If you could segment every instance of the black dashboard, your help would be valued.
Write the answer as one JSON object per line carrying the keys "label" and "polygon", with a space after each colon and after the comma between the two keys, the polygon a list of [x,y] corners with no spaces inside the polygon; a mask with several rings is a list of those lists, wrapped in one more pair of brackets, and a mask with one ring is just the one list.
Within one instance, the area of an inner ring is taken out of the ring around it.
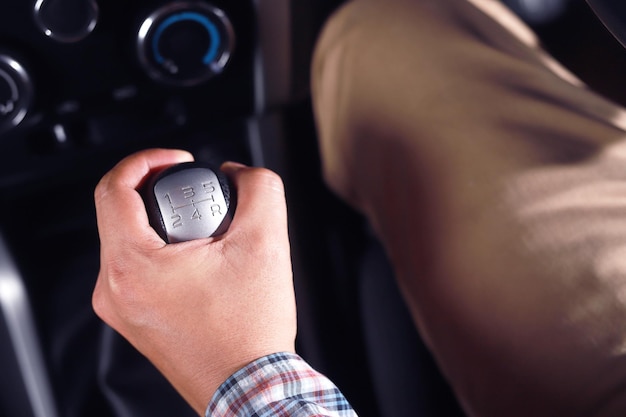
{"label": "black dashboard", "polygon": [[[0,7],[0,187],[23,186],[25,181],[35,181],[75,169],[73,165],[101,160],[103,152],[140,147],[146,144],[175,144],[175,138],[203,132],[232,119],[263,112],[272,101],[284,103],[289,100],[295,74],[290,59],[299,48],[310,49],[310,45],[292,45],[291,28],[296,18],[289,2],[216,1],[212,2],[114,1],[104,2],[68,0],[8,3]],[[273,21],[259,21],[259,13],[268,16]],[[258,35],[263,32],[266,39],[261,45]]]}

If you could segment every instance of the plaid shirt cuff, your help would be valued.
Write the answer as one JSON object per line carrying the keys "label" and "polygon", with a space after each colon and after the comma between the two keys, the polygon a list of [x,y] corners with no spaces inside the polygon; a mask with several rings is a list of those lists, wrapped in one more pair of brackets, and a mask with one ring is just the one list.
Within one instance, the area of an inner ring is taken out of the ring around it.
{"label": "plaid shirt cuff", "polygon": [[293,416],[301,417],[310,416],[356,417],[355,412],[337,387],[327,378],[313,369],[300,356],[289,353],[275,353],[261,358],[251,363],[234,374],[218,388],[205,413],[205,417],[263,417],[276,416],[280,417]]}

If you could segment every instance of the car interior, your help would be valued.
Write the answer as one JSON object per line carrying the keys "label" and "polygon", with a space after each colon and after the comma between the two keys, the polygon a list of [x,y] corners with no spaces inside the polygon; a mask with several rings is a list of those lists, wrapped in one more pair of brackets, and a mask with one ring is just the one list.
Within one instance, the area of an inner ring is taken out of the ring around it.
{"label": "car interior", "polygon": [[[180,148],[190,150],[198,160],[214,163],[231,160],[272,169],[281,175],[286,187],[299,318],[298,351],[310,364],[336,382],[360,416],[464,416],[459,404],[414,327],[393,280],[393,271],[365,219],[331,193],[322,178],[309,92],[311,55],[321,28],[343,0],[108,0],[29,0],[0,3],[0,317],[0,417],[97,417],[188,416],[196,415],[146,359],[94,315],[90,299],[99,268],[99,245],[92,193],[99,179],[123,157],[140,149],[159,147]],[[545,47],[589,85],[618,102],[624,102],[621,80],[626,69],[624,51],[582,0],[545,1],[543,11],[533,9],[538,2],[504,1],[537,31]]]}

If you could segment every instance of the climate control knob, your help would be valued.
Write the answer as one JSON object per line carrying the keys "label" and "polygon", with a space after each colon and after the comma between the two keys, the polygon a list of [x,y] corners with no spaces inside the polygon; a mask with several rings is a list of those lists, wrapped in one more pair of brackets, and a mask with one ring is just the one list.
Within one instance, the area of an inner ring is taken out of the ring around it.
{"label": "climate control knob", "polygon": [[92,33],[96,26],[99,16],[99,8],[96,0],[36,0],[34,11],[35,20],[41,31],[47,36],[60,42],[71,43],[80,41]]}
{"label": "climate control knob", "polygon": [[33,94],[33,88],[31,79],[24,67],[15,59],[9,55],[0,52],[0,133],[17,126],[25,117],[31,105]]}
{"label": "climate control knob", "polygon": [[141,25],[138,33],[137,46],[141,64],[150,77],[160,82],[181,86],[194,86],[222,72],[229,61],[234,47],[234,34],[232,26],[226,14],[221,10],[206,3],[183,1],[169,4],[156,10]]}

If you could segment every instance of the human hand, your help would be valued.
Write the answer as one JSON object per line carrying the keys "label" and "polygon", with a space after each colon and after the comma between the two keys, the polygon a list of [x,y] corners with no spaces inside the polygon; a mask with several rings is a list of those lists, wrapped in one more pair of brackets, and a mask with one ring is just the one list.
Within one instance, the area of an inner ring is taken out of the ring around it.
{"label": "human hand", "polygon": [[102,178],[95,191],[97,218],[101,244],[101,267],[93,296],[93,307],[98,316],[122,335],[156,366],[195,410],[202,415],[215,390],[234,372],[257,358],[280,351],[293,352],[296,332],[296,315],[283,185],[277,175],[265,169],[247,167],[233,163],[224,164],[222,169],[231,179],[238,193],[238,204],[234,218],[227,232],[222,236],[167,245],[150,226],[143,202],[137,190],[152,170],[194,159],[184,151],[154,149],[137,153],[124,159]]}

